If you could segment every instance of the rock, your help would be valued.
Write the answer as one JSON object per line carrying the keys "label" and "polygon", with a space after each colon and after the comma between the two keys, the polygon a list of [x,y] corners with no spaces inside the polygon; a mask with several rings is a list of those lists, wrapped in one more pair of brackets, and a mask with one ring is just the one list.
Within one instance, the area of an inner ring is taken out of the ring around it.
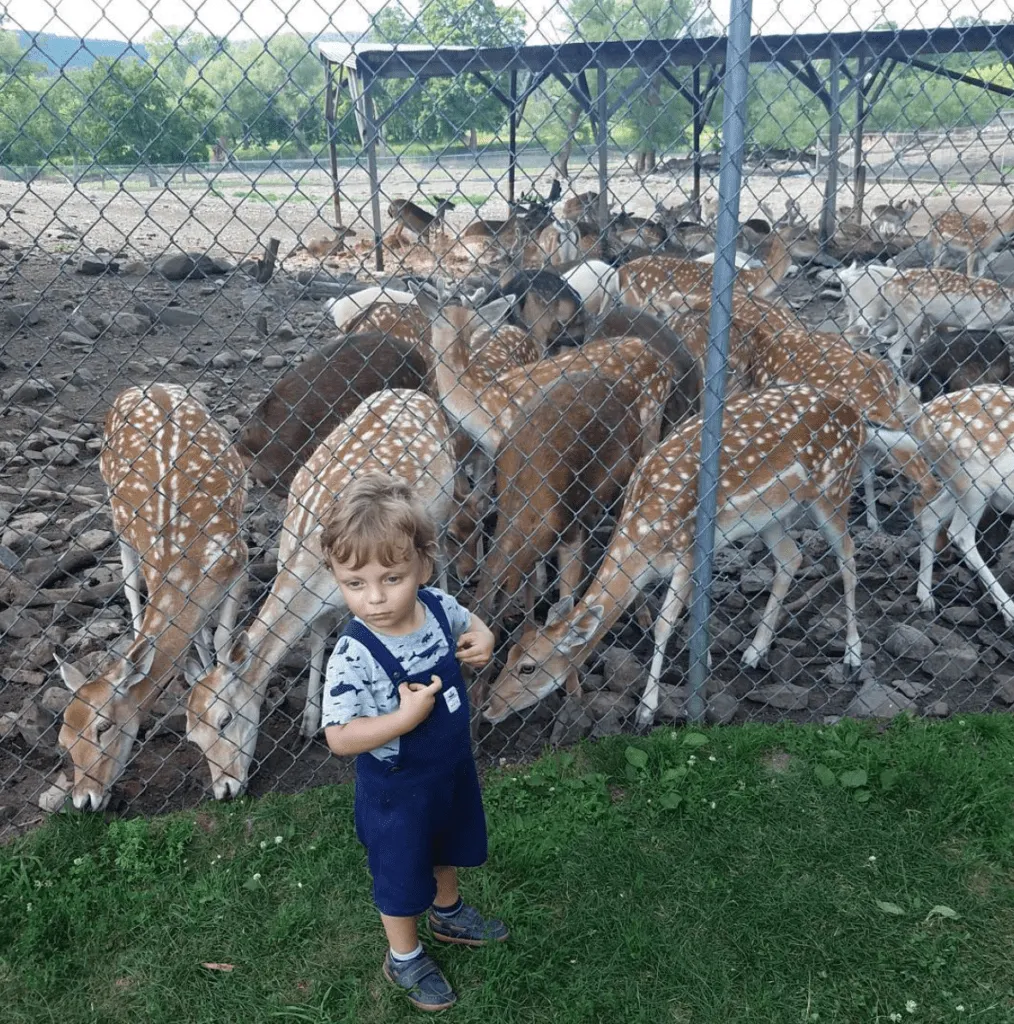
{"label": "rock", "polygon": [[656,713],[656,721],[676,724],[687,720],[686,702],[688,695],[687,687],[661,683],[659,683],[659,701]]}
{"label": "rock", "polygon": [[945,718],[950,716],[951,710],[948,704],[944,701],[940,700],[932,704],[926,711],[926,715],[930,717]]}
{"label": "rock", "polygon": [[273,333],[273,337],[279,341],[283,342],[290,341],[297,337],[298,332],[293,328],[291,324],[287,322],[282,322]]}
{"label": "rock", "polygon": [[48,686],[44,691],[40,699],[40,705],[57,716],[61,715],[73,696],[72,692],[67,687],[60,685]]}
{"label": "rock", "polygon": [[76,269],[76,273],[87,276],[99,276],[109,273],[118,273],[120,268],[120,264],[110,261],[109,262],[93,259],[83,259]]}
{"label": "rock", "polygon": [[81,533],[76,539],[76,543],[87,550],[95,552],[96,551],[103,550],[112,544],[115,540],[115,534],[110,531],[98,529],[92,529]]}
{"label": "rock", "polygon": [[893,627],[884,645],[887,652],[896,657],[907,658],[913,660],[924,660],[934,653],[936,646],[931,638],[918,628],[907,624],[898,624]]}
{"label": "rock", "polygon": [[17,733],[17,723],[18,717],[16,712],[6,712],[0,716],[0,741],[4,741]]}
{"label": "rock", "polygon": [[35,687],[40,686],[46,681],[46,677],[45,673],[22,668],[1,668],[0,675],[6,682]]}
{"label": "rock", "polygon": [[284,357],[280,355],[275,354],[264,357],[262,364],[265,369],[280,369],[286,366],[286,361]]}
{"label": "rock", "polygon": [[42,453],[48,461],[55,465],[64,466],[74,465],[80,456],[80,447],[72,442],[67,442],[62,444],[54,445],[45,448]]}
{"label": "rock", "polygon": [[215,355],[211,360],[211,366],[217,369],[227,369],[237,365],[241,362],[240,358],[236,353],[226,350]]}
{"label": "rock", "polygon": [[37,324],[41,319],[41,315],[35,303],[22,302],[22,303],[0,304],[0,311],[6,324],[14,329],[27,325]]}
{"label": "rock", "polygon": [[928,685],[916,683],[906,679],[890,680],[889,686],[894,689],[898,690],[906,696],[914,700],[928,695],[933,689]]}
{"label": "rock", "polygon": [[789,651],[780,647],[775,647],[769,650],[765,660],[772,675],[780,683],[798,688],[798,681],[806,677],[807,670],[801,662]]}
{"label": "rock", "polygon": [[975,607],[956,605],[952,605],[941,608],[941,616],[956,625],[971,626],[977,626],[980,621],[980,616],[978,611]]}
{"label": "rock", "polygon": [[788,683],[776,683],[755,688],[746,694],[746,699],[756,703],[766,704],[784,710],[802,710],[808,708],[810,688]]}
{"label": "rock", "polygon": [[16,379],[11,386],[4,389],[0,395],[5,402],[15,401],[25,403],[36,401],[42,398],[55,397],[56,391],[52,384],[42,378],[30,378],[26,379]]}
{"label": "rock", "polygon": [[938,649],[924,662],[923,669],[934,677],[936,681],[948,684],[955,683],[976,678],[979,662],[978,648],[969,643]]}
{"label": "rock", "polygon": [[255,362],[259,360],[261,354],[257,350],[249,348],[243,348],[240,353],[241,358],[249,362]]}
{"label": "rock", "polygon": [[595,724],[589,709],[580,701],[573,697],[569,697],[561,707],[555,719],[550,739],[550,745],[554,747],[572,744],[585,737],[591,730]]}
{"label": "rock", "polygon": [[120,312],[115,314],[112,325],[113,333],[121,337],[143,335],[152,328],[150,320],[133,313],[125,312]]}
{"label": "rock", "polygon": [[906,711],[916,711],[915,702],[898,691],[875,681],[866,681],[846,710],[845,716],[861,718],[881,718],[890,719]]}
{"label": "rock", "polygon": [[637,705],[636,701],[625,695],[600,691],[590,697],[585,705],[595,721],[590,734],[593,739],[621,733],[627,723],[633,715]]}
{"label": "rock", "polygon": [[121,273],[127,275],[133,276],[146,274],[148,269],[147,264],[140,260],[130,260],[121,266]]}
{"label": "rock", "polygon": [[99,330],[86,318],[79,313],[68,318],[68,330],[87,339],[93,340],[99,337]]}
{"label": "rock", "polygon": [[67,330],[60,333],[57,340],[64,344],[80,348],[86,348],[90,350],[93,346],[93,342],[87,337],[70,330]]}
{"label": "rock", "polygon": [[733,721],[739,708],[739,703],[735,696],[727,690],[708,696],[706,707],[706,721],[715,724],[728,724]]}
{"label": "rock", "polygon": [[51,635],[55,630],[50,629],[46,636],[41,637],[33,642],[25,645],[19,653],[24,665],[34,669],[39,669],[51,663],[55,656],[57,642],[61,642]]}
{"label": "rock", "polygon": [[170,256],[157,263],[155,268],[162,276],[171,281],[200,280],[227,273],[232,269],[228,264],[218,261],[204,253],[188,253]]}
{"label": "rock", "polygon": [[176,307],[167,307],[158,313],[158,322],[168,326],[195,326],[203,321],[202,314]]}
{"label": "rock", "polygon": [[603,652],[602,661],[606,687],[617,693],[640,693],[646,684],[648,676],[648,666],[641,662],[631,650],[620,646],[611,646]]}
{"label": "rock", "polygon": [[17,729],[25,743],[31,748],[43,745],[45,741],[55,744],[56,735],[54,730],[50,733],[56,717],[52,712],[36,703],[33,698],[26,698],[18,712]]}
{"label": "rock", "polygon": [[188,368],[199,368],[204,365],[196,356],[191,353],[186,353],[177,360],[177,366]]}
{"label": "rock", "polygon": [[38,806],[47,813],[55,813],[63,807],[72,788],[72,783],[62,771],[57,777],[56,782],[42,793],[38,798]]}
{"label": "rock", "polygon": [[763,565],[749,567],[744,571],[740,578],[739,587],[743,594],[755,594],[769,591],[773,580],[773,570]]}
{"label": "rock", "polygon": [[43,633],[43,627],[35,618],[25,611],[15,608],[7,608],[0,612],[0,634],[11,639],[26,639],[38,637]]}
{"label": "rock", "polygon": [[1009,705],[1014,705],[1014,677],[1007,677],[1000,680],[994,695],[995,699],[999,700]]}

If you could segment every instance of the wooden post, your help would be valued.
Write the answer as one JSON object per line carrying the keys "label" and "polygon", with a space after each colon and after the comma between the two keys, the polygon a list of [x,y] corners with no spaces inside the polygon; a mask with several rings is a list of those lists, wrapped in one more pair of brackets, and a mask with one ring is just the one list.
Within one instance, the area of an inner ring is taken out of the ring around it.
{"label": "wooden post", "polygon": [[515,201],[517,149],[517,120],[518,104],[517,100],[518,74],[516,70],[511,70],[510,75],[510,82],[509,91],[510,99],[509,122],[509,155],[508,178],[508,198],[510,202]]}
{"label": "wooden post", "polygon": [[373,89],[373,78],[363,71],[362,86],[363,110],[368,168],[371,192],[371,209],[374,233],[375,265],[378,272],[383,270],[383,239],[381,227],[380,187],[377,160],[377,145],[378,133],[372,93]]}
{"label": "wooden post", "polygon": [[832,40],[831,51],[828,113],[829,113],[828,148],[828,172],[820,230],[821,247],[825,249],[835,230],[836,221],[835,217],[838,182],[838,151],[840,136],[841,113],[840,108],[840,91],[841,53],[836,42]]}
{"label": "wooden post", "polygon": [[862,223],[865,191],[866,171],[863,154],[864,121],[868,111],[865,92],[865,78],[867,62],[865,57],[859,57],[855,81],[856,93],[856,120],[853,141],[854,179],[853,183],[854,189],[853,217],[857,225]]}
{"label": "wooden post", "polygon": [[700,202],[701,192],[701,141],[703,126],[703,101],[701,95],[701,86],[700,65],[696,65],[693,70],[692,81],[693,101],[693,188],[692,199],[696,202]]}

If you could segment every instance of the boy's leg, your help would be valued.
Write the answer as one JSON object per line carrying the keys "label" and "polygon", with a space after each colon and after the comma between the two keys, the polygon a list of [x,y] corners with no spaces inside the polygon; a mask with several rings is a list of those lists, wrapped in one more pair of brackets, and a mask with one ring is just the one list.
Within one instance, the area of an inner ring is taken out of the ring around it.
{"label": "boy's leg", "polygon": [[436,964],[425,952],[418,938],[417,927],[417,917],[400,917],[380,914],[390,948],[384,960],[383,969],[386,977],[405,991],[411,1003],[418,1009],[429,1011],[443,1010],[453,1006],[457,998],[452,988]]}
{"label": "boy's leg", "polygon": [[433,871],[437,886],[437,891],[434,903],[434,908],[446,909],[455,907],[459,900],[459,893],[457,868],[453,866],[436,866]]}

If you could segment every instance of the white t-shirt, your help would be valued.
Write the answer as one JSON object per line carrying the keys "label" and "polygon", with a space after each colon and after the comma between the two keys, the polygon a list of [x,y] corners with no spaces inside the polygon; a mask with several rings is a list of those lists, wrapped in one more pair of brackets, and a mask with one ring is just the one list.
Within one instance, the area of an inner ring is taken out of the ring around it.
{"label": "white t-shirt", "polygon": [[[399,707],[398,689],[363,644],[343,634],[338,640],[327,664],[322,701],[322,727],[342,725],[358,717],[373,717],[393,712]],[[405,636],[389,636],[370,630],[402,665],[408,675],[414,677],[423,675],[448,654],[448,644],[439,624],[430,609],[424,605],[425,621],[421,628]],[[471,613],[448,594],[436,588],[427,588],[439,601],[455,639],[466,630],[471,620]],[[399,754],[400,740],[396,738],[369,752],[379,759],[389,759]]]}

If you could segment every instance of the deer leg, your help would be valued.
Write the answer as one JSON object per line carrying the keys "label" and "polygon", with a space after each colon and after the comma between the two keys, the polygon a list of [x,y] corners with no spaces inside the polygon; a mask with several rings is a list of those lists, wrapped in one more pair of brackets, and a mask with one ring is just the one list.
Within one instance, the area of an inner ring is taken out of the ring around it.
{"label": "deer leg", "polygon": [[875,483],[875,475],[876,467],[872,452],[864,449],[860,456],[860,462],[867,527],[873,531],[879,530],[879,521],[876,506]]}
{"label": "deer leg", "polygon": [[121,539],[119,543],[121,562],[124,574],[124,586],[126,595],[131,613],[135,640],[140,636],[141,624],[143,617],[140,592],[140,557],[131,546]]}
{"label": "deer leg", "polygon": [[784,600],[791,586],[792,581],[802,562],[802,554],[794,540],[789,536],[783,524],[777,520],[761,532],[761,537],[775,558],[775,574],[770,595],[755,637],[742,656],[741,662],[745,667],[756,668],[768,652],[780,617]]}
{"label": "deer leg", "polygon": [[958,502],[948,530],[951,541],[961,552],[970,568],[976,573],[1001,613],[1008,628],[1014,627],[1014,603],[982,558],[976,546],[975,530],[988,502],[987,498],[976,490],[973,484],[972,491],[965,493]]}
{"label": "deer leg", "polygon": [[238,616],[239,610],[245,596],[247,579],[245,571],[230,586],[220,607],[218,624],[214,634],[214,648],[216,659],[220,659],[222,654],[228,646],[232,637]]}
{"label": "deer leg", "polygon": [[654,626],[654,651],[648,678],[636,715],[636,726],[639,731],[646,731],[653,724],[659,700],[659,685],[667,643],[686,602],[691,584],[689,562],[679,561],[674,568],[660,612]]}
{"label": "deer leg", "polygon": [[322,690],[325,646],[329,631],[324,617],[319,617],[311,624],[311,647],[310,670],[307,692],[300,732],[305,739],[312,739],[319,732],[322,710]]}
{"label": "deer leg", "polygon": [[847,507],[835,508],[823,501],[813,501],[810,506],[810,510],[820,529],[837,556],[843,585],[843,598],[845,607],[846,651],[843,659],[847,668],[856,669],[861,668],[861,644],[857,626],[855,594],[857,583],[854,544],[848,531],[847,516]]}
{"label": "deer leg", "polygon": [[575,598],[582,582],[585,570],[584,555],[585,538],[582,530],[578,526],[574,540],[562,540],[558,547],[559,575],[559,595],[561,599],[571,596]]}
{"label": "deer leg", "polygon": [[920,538],[919,549],[920,553],[917,586],[917,597],[922,611],[930,615],[936,611],[936,603],[932,593],[932,580],[936,549],[936,543],[942,524],[948,516],[953,514],[953,499],[948,491],[944,491],[925,504],[917,516]]}

